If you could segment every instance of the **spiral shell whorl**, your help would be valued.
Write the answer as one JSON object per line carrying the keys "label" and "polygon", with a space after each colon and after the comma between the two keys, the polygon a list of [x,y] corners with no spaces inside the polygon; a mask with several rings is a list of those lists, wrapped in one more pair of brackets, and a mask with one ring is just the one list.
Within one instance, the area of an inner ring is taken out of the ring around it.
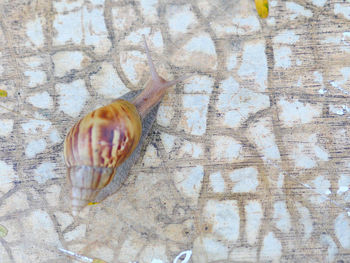
{"label": "spiral shell whorl", "polygon": [[108,184],[113,178],[115,173],[115,169],[111,168],[98,167],[84,166],[76,166],[68,168],[68,177],[70,181],[71,185],[71,194],[72,214],[75,216],[81,210],[89,203],[95,200],[96,197],[100,190]]}

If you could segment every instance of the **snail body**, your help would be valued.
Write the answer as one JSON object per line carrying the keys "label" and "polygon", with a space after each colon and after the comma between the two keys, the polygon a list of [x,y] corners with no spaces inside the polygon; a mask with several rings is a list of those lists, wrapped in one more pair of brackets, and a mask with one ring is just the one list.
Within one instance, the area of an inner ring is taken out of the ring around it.
{"label": "snail body", "polygon": [[153,107],[159,103],[166,92],[167,88],[183,80],[185,77],[180,78],[172,81],[166,81],[158,75],[154,67],[146,42],[144,40],[149,65],[152,78],[147,84],[144,90],[130,102],[122,99],[118,99],[110,104],[92,111],[77,122],[70,130],[65,138],[64,147],[64,156],[67,169],[67,174],[71,188],[71,194],[72,212],[74,216],[89,203],[94,201],[99,192],[111,182],[116,172],[116,169],[132,154],[139,143],[142,133],[142,121]]}

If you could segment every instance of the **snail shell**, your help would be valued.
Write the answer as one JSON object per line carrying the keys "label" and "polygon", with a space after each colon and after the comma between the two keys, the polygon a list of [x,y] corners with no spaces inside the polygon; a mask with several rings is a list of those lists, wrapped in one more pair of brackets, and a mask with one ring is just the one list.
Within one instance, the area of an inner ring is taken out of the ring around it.
{"label": "snail shell", "polygon": [[76,123],[70,130],[65,138],[64,147],[64,155],[67,168],[67,174],[71,188],[72,215],[75,215],[89,203],[94,201],[99,192],[111,182],[116,172],[117,167],[121,165],[133,152],[139,143],[142,132],[142,120],[150,111],[154,106],[158,104],[166,92],[167,88],[181,81],[187,77],[183,77],[172,81],[167,81],[161,78],[157,73],[154,67],[146,42],[144,41],[150,69],[152,77],[143,91],[130,102],[125,100],[119,99],[106,106],[97,109],[88,114]]}

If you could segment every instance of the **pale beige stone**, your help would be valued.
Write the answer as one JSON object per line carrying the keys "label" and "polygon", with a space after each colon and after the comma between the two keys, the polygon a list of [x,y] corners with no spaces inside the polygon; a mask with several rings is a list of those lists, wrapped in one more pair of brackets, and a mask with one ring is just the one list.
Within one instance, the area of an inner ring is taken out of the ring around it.
{"label": "pale beige stone", "polygon": [[167,225],[165,231],[165,235],[170,239],[177,242],[182,242],[187,239],[186,235],[187,233],[189,234],[191,233],[194,226],[194,224],[193,220],[186,220],[186,221],[180,224],[171,224]]}
{"label": "pale beige stone", "polygon": [[118,258],[120,262],[124,263],[132,261],[136,260],[135,259],[135,255],[137,255],[141,250],[143,246],[143,241],[139,234],[135,233],[136,232],[131,232],[127,237],[127,238],[122,245],[119,254]]}
{"label": "pale beige stone", "polygon": [[60,242],[52,221],[48,213],[42,210],[34,210],[27,217],[23,219],[23,223],[24,233],[27,241],[31,240],[36,240],[42,243],[45,242],[52,245],[56,245],[60,244]]}
{"label": "pale beige stone", "polygon": [[8,219],[10,220],[1,221],[0,224],[6,228],[7,230],[8,231],[6,236],[4,237],[3,237],[5,241],[10,242],[17,242],[21,240],[23,229],[22,231],[22,226],[18,220],[14,219]]}
{"label": "pale beige stone", "polygon": [[175,52],[175,53],[171,58],[172,63],[179,67],[184,66],[185,62],[189,67],[190,66],[196,69],[203,70],[215,70],[217,67],[217,56],[214,44],[210,36],[206,33],[199,33],[191,38],[187,43]]}
{"label": "pale beige stone", "polygon": [[185,196],[191,198],[191,199],[193,203],[197,203],[198,196],[201,189],[202,180],[204,175],[203,168],[202,166],[197,166],[193,167],[187,168],[180,169],[182,170],[176,172],[174,178],[175,184],[178,190],[182,192]]}
{"label": "pale beige stone", "polygon": [[160,165],[161,164],[161,160],[158,156],[157,149],[152,145],[148,145],[148,146],[145,153],[142,164],[146,167],[156,167]]}
{"label": "pale beige stone", "polygon": [[163,244],[148,244],[141,253],[140,258],[141,261],[144,262],[167,262],[169,261],[166,255],[166,246]]}
{"label": "pale beige stone", "polygon": [[26,216],[21,219],[21,223],[23,230],[20,243],[13,246],[13,255],[16,262],[35,262],[39,261],[43,258],[48,260],[57,261],[58,256],[57,251],[52,249],[53,248],[63,247],[62,246],[57,233],[55,229],[54,225],[48,213],[42,210],[33,210]]}
{"label": "pale beige stone", "polygon": [[114,252],[111,248],[104,246],[99,246],[91,251],[91,255],[95,258],[101,259],[106,261],[107,262],[112,262],[114,257]]}
{"label": "pale beige stone", "polygon": [[74,220],[72,216],[69,214],[58,211],[54,213],[55,217],[57,220],[60,227],[62,231],[68,226],[74,222]]}
{"label": "pale beige stone", "polygon": [[139,84],[141,79],[145,72],[146,66],[145,68],[145,63],[146,57],[144,53],[139,51],[130,51],[126,52],[122,52],[120,55],[120,62],[125,75],[126,75],[129,80],[133,85],[137,85]]}
{"label": "pale beige stone", "polygon": [[233,249],[229,257],[232,261],[251,262],[256,262],[257,260],[257,252],[256,248],[249,248],[243,247],[239,247],[234,249]]}
{"label": "pale beige stone", "polygon": [[282,231],[282,232],[287,233],[290,231],[291,227],[291,220],[290,215],[287,210],[286,203],[282,201],[279,201],[274,204],[274,210],[273,217],[277,228]]}
{"label": "pale beige stone", "polygon": [[189,28],[194,27],[198,24],[198,22],[195,15],[191,10],[191,6],[189,5],[169,5],[167,8],[166,15],[169,27],[171,33],[173,38],[180,37],[182,33],[183,34],[188,33],[189,29]]}
{"label": "pale beige stone", "polygon": [[232,161],[241,159],[241,154],[242,148],[241,144],[231,137],[227,136],[216,136],[212,138],[214,144],[214,148],[211,152],[211,157],[214,161],[223,162],[232,162]]}
{"label": "pale beige stone", "polygon": [[204,210],[204,214],[207,219],[208,223],[213,226],[212,229],[213,234],[217,235],[218,238],[223,238],[230,241],[237,241],[239,234],[239,229],[240,219],[238,211],[237,202],[234,200],[225,201],[221,201],[209,200],[206,205]]}
{"label": "pale beige stone", "polygon": [[3,193],[5,193],[9,191],[14,185],[14,181],[18,179],[18,178],[15,171],[13,169],[13,165],[6,162],[2,160],[0,160],[0,191]]}
{"label": "pale beige stone", "polygon": [[199,237],[194,241],[193,248],[193,258],[195,262],[209,262],[219,260],[219,261],[223,261],[227,260],[228,254],[228,250],[227,246],[215,238],[211,237]]}
{"label": "pale beige stone", "polygon": [[174,111],[173,107],[161,104],[158,111],[157,116],[157,123],[162,126],[167,127],[169,126],[174,115]]}
{"label": "pale beige stone", "polygon": [[116,71],[112,65],[108,63],[102,63],[101,66],[100,70],[95,74],[91,76],[90,77],[92,87],[100,94],[104,95],[107,98],[113,98],[115,99],[120,97],[129,91],[119,77]]}
{"label": "pale beige stone", "polygon": [[55,53],[52,57],[52,58],[54,65],[54,72],[56,76],[61,77],[62,77],[69,73],[73,71],[77,71],[81,70],[84,66],[90,62],[90,60],[83,52],[77,51],[62,51]]}
{"label": "pale beige stone", "polygon": [[3,119],[5,120],[0,120],[0,136],[5,137],[9,136],[13,129],[13,127],[14,121],[10,119]]}
{"label": "pale beige stone", "polygon": [[83,80],[79,79],[67,84],[65,83],[60,83],[56,85],[56,89],[60,96],[59,98],[60,110],[72,117],[77,117],[85,104],[86,100],[89,98],[89,94],[87,90],[86,91],[86,86]]}
{"label": "pale beige stone", "polygon": [[313,221],[311,217],[310,211],[305,207],[300,204],[301,203],[296,203],[296,206],[298,210],[298,212],[300,216],[299,220],[300,222],[303,226],[303,236],[305,240],[309,239],[313,230]]}
{"label": "pale beige stone", "polygon": [[25,210],[29,208],[29,204],[26,192],[18,191],[16,192],[6,199],[5,199],[3,204],[0,209],[0,215],[11,214],[15,213],[17,211],[21,211]]}
{"label": "pale beige stone", "polygon": [[46,189],[45,192],[46,192],[45,196],[47,201],[50,206],[57,206],[59,205],[61,200],[60,200],[59,196],[60,196],[61,187],[58,185],[52,185]]}
{"label": "pale beige stone", "polygon": [[247,240],[250,245],[254,245],[257,241],[257,240],[261,226],[261,222],[263,217],[263,214],[262,207],[259,201],[251,200],[245,206],[245,211],[246,221],[245,230],[247,238]]}
{"label": "pale beige stone", "polygon": [[266,261],[279,262],[280,258],[282,254],[282,246],[280,240],[278,240],[275,236],[273,232],[270,232],[264,237],[262,250],[260,252],[260,256],[261,260]]}
{"label": "pale beige stone", "polygon": [[68,242],[74,240],[80,240],[84,238],[86,233],[86,226],[87,225],[83,224],[76,227],[76,228],[71,231],[65,233],[64,235],[64,239]]}
{"label": "pale beige stone", "polygon": [[213,192],[217,192],[220,193],[224,192],[226,187],[225,186],[225,182],[222,176],[220,171],[213,173],[210,176],[210,186],[213,191]]}

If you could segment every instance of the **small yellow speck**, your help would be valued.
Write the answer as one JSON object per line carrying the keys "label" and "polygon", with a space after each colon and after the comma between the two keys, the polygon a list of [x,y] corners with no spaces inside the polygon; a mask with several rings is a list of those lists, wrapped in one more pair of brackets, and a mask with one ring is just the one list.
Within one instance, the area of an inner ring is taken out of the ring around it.
{"label": "small yellow speck", "polygon": [[108,263],[100,259],[93,259],[93,263]]}
{"label": "small yellow speck", "polygon": [[269,11],[269,9],[268,0],[255,0],[256,9],[258,13],[261,18],[267,18]]}
{"label": "small yellow speck", "polygon": [[7,91],[3,90],[0,89],[0,97],[7,97],[8,93],[7,95]]}
{"label": "small yellow speck", "polygon": [[88,203],[88,205],[96,205],[100,203],[98,202],[92,202]]}

